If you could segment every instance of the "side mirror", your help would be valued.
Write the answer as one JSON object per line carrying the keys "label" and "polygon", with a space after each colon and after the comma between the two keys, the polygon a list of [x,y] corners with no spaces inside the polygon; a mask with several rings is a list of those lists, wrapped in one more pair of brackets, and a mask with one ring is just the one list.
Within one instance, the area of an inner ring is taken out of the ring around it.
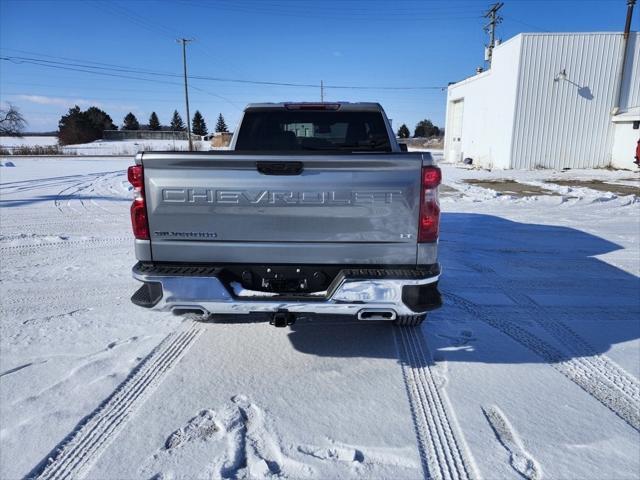
{"label": "side mirror", "polygon": [[408,152],[408,148],[407,144],[403,143],[399,143],[399,145],[401,152]]}

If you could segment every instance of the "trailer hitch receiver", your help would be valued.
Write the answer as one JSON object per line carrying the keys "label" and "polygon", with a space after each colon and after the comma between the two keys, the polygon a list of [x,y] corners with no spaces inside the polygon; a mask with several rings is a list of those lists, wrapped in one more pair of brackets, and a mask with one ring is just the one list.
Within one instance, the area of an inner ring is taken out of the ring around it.
{"label": "trailer hitch receiver", "polygon": [[285,310],[279,310],[275,312],[270,320],[270,324],[280,328],[285,327],[294,323],[296,318],[294,314]]}

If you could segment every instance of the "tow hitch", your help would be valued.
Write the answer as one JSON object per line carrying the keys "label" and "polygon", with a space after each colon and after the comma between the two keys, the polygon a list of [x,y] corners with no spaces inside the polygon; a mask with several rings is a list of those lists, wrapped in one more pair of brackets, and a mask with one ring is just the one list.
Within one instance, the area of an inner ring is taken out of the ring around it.
{"label": "tow hitch", "polygon": [[280,310],[275,312],[270,320],[270,324],[276,327],[285,327],[294,323],[296,319],[294,314],[285,310]]}

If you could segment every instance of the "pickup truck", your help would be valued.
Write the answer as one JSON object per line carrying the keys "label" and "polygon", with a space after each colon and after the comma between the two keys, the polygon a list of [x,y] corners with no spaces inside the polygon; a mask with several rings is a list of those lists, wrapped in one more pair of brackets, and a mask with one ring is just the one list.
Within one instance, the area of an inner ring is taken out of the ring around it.
{"label": "pickup truck", "polygon": [[437,252],[440,210],[437,196],[442,174],[429,153],[409,153],[396,139],[389,121],[379,103],[296,103],[250,104],[245,110],[227,151],[189,152],[145,152],[137,154],[127,174],[135,195],[131,210],[137,264],[133,268],[133,276],[143,284],[132,296],[132,302],[144,308],[201,316],[258,314],[280,327],[292,324],[298,316],[341,315],[368,321],[387,321],[402,325],[419,325],[429,311],[442,305],[437,285],[440,273]]}

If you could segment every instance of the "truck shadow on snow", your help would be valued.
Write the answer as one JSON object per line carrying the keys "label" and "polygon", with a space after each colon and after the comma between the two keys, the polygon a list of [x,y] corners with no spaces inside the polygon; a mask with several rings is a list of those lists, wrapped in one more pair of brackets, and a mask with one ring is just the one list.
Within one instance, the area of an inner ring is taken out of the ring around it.
{"label": "truck shadow on snow", "polygon": [[[640,278],[595,257],[622,249],[618,244],[573,228],[515,222],[488,214],[445,213],[442,218],[440,248],[440,260],[444,269],[440,284],[445,303],[442,308],[430,314],[419,333],[426,336],[428,348],[418,361],[428,363],[439,360],[492,363],[558,363],[573,358],[589,357],[609,351],[612,345],[638,339],[640,332]],[[385,325],[333,319],[328,321],[299,321],[290,328],[289,339],[294,348],[306,354],[335,357],[402,358],[400,332],[406,330]]]}

